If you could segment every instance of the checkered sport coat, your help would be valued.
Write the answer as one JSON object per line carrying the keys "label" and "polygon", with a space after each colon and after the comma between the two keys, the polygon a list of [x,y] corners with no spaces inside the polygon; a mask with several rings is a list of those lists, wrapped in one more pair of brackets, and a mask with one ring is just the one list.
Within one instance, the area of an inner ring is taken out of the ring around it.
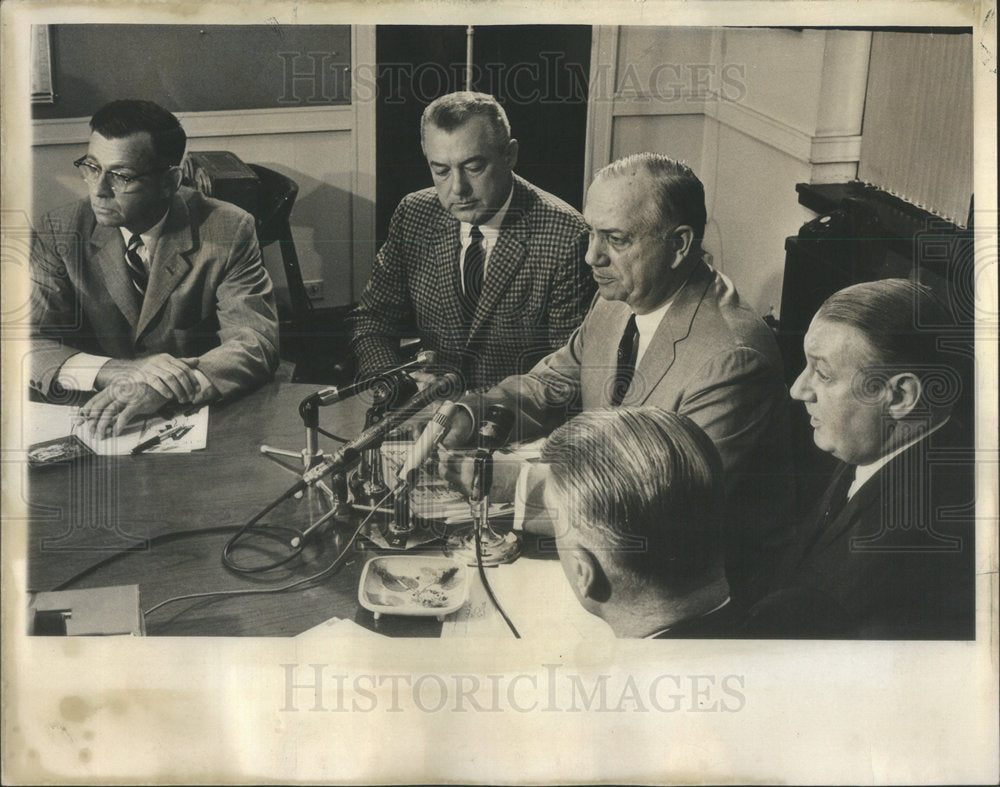
{"label": "checkered sport coat", "polygon": [[433,188],[411,193],[402,200],[391,220],[388,237],[377,256],[372,276],[351,318],[352,347],[359,361],[359,373],[368,373],[400,363],[400,338],[418,335],[424,350],[436,351],[438,363],[463,372],[467,389],[487,387],[510,375],[526,372],[541,358],[564,344],[583,318],[596,288],[584,259],[587,242],[586,227],[579,213],[562,201],[515,175],[511,202],[497,242],[490,255],[482,293],[474,315],[464,314],[459,269],[460,223],[442,207]]}

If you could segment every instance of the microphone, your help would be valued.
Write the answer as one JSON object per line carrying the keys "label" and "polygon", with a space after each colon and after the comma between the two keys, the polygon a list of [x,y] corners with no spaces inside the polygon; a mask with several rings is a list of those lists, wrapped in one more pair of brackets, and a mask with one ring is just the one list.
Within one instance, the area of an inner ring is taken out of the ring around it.
{"label": "microphone", "polygon": [[397,410],[389,414],[379,422],[368,428],[355,438],[342,446],[335,454],[304,474],[302,480],[297,486],[301,489],[313,484],[327,474],[342,471],[355,462],[359,460],[362,452],[381,444],[389,433],[435,400],[452,392],[461,390],[461,379],[457,373],[452,372],[441,376],[425,389],[419,392]]}
{"label": "microphone", "polygon": [[416,369],[433,365],[436,359],[436,354],[432,351],[421,351],[414,359],[387,370],[363,378],[348,386],[331,386],[321,389],[311,396],[321,407],[338,402],[367,390],[385,378]]}
{"label": "microphone", "polygon": [[410,474],[419,468],[428,458],[446,433],[456,408],[455,402],[445,400],[436,412],[419,437],[414,443],[407,454],[402,467],[398,473],[398,477],[402,483],[408,482]]}
{"label": "microphone", "polygon": [[493,451],[503,446],[508,440],[513,429],[515,419],[513,411],[504,405],[495,404],[488,407],[478,430],[478,449],[482,450]]}
{"label": "microphone", "polygon": [[493,476],[492,453],[507,442],[513,429],[515,419],[514,414],[508,407],[501,405],[491,405],[486,411],[478,431],[478,446],[473,465],[473,477],[469,497],[470,503],[479,503],[489,494]]}

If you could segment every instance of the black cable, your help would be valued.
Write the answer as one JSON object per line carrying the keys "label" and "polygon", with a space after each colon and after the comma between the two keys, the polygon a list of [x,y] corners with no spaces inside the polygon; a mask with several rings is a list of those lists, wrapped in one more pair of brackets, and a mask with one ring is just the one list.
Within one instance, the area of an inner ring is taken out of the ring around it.
{"label": "black cable", "polygon": [[[498,601],[487,578],[482,559],[482,551],[481,528],[477,518],[473,524],[477,565],[480,578],[490,600],[516,638],[521,639],[520,634]],[[488,517],[488,500],[485,501],[487,514]]]}
{"label": "black cable", "polygon": [[[221,557],[221,561],[224,567],[235,573],[244,574],[260,573],[272,570],[284,565],[296,557],[301,553],[303,546],[292,547],[289,555],[282,559],[262,566],[246,567],[238,565],[230,556],[237,542],[248,532],[251,531],[258,521],[280,504],[302,490],[302,484],[295,484],[244,524],[229,540],[224,547]],[[277,536],[269,534],[265,536],[277,540]]]}
{"label": "black cable", "polygon": [[344,438],[327,431],[320,427],[316,425],[316,430],[321,434],[333,440],[337,441],[341,443],[346,443],[350,441],[346,438]]}
{"label": "black cable", "polygon": [[[147,542],[149,546],[189,537],[214,534],[233,531],[243,526],[227,525],[165,533],[151,537]],[[103,559],[83,569],[55,587],[52,591],[60,591],[66,589],[87,576],[113,562],[141,551],[140,549],[125,549],[114,553]]]}
{"label": "black cable", "polygon": [[[149,615],[156,610],[169,604],[184,600],[214,597],[244,595],[259,595],[286,592],[300,586],[317,580],[337,569],[342,560],[346,557],[361,531],[377,511],[373,509],[356,528],[338,556],[333,560],[331,564],[319,572],[310,576],[276,588],[253,588],[203,592],[172,597],[158,603],[143,612],[144,617]],[[389,496],[390,492],[377,505],[381,505]]]}

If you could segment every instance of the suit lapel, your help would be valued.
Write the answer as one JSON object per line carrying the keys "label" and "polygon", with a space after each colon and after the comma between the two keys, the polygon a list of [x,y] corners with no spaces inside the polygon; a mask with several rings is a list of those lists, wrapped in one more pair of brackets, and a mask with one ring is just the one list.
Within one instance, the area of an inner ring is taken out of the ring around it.
{"label": "suit lapel", "polygon": [[119,228],[100,225],[96,225],[90,240],[92,250],[91,255],[95,269],[99,271],[109,294],[130,325],[134,327],[139,319],[139,298],[126,269],[124,240]]}
{"label": "suit lapel", "polygon": [[163,306],[175,288],[192,267],[186,256],[193,246],[189,214],[187,207],[180,195],[175,194],[164,229],[155,247],[150,274],[149,283],[136,328],[136,337],[140,336]]}
{"label": "suit lapel", "polygon": [[528,209],[528,191],[515,177],[512,182],[513,193],[496,244],[489,255],[483,289],[469,330],[469,342],[471,343],[476,334],[495,314],[495,310],[511,279],[523,263],[526,254],[525,247],[529,233],[524,221],[524,217]]}
{"label": "suit lapel", "polygon": [[[438,290],[434,294],[440,314],[439,324],[449,326],[464,326],[467,320],[463,317],[459,294],[460,290],[458,257],[461,249],[459,222],[448,214],[444,213],[442,208],[442,214],[436,223],[429,223],[427,230],[427,247]],[[457,347],[465,346],[465,335],[456,335],[450,343]]]}
{"label": "suit lapel", "polygon": [[[860,513],[876,502],[879,496],[885,467],[883,467],[856,492],[818,535],[817,543],[814,550],[821,551],[827,548],[850,528]],[[849,479],[853,477],[854,470],[853,466],[845,466],[845,472]],[[835,486],[836,480],[831,486]]]}
{"label": "suit lapel", "polygon": [[677,293],[652,338],[645,353],[637,365],[634,382],[624,397],[622,405],[639,405],[644,403],[673,364],[676,354],[675,345],[688,337],[692,323],[712,278],[712,272],[703,262],[698,261]]}
{"label": "suit lapel", "polygon": [[523,210],[519,205],[516,209],[513,199],[496,244],[489,257],[484,285],[470,329],[470,340],[495,313],[496,307],[512,278],[522,265],[526,255],[524,240],[526,232],[523,222]]}

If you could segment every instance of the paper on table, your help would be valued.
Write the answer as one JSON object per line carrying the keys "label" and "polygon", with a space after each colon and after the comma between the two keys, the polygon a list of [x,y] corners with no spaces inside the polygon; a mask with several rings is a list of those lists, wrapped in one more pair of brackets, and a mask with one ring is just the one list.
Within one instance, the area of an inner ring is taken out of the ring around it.
{"label": "paper on table", "polygon": [[204,449],[207,444],[209,405],[204,405],[192,414],[182,414],[169,418],[156,416],[138,420],[126,427],[119,435],[106,438],[94,438],[89,435],[88,430],[75,424],[79,407],[33,402],[27,402],[25,412],[25,444],[29,445],[75,434],[98,455],[128,455],[135,446],[176,425],[189,424],[193,428],[178,439],[172,439],[143,453],[184,453]]}
{"label": "paper on table", "polygon": [[[486,569],[487,577],[498,600],[524,639],[543,638],[549,641],[580,641],[614,637],[613,633],[606,623],[586,611],[575,597],[558,560],[535,559],[522,557],[512,563]],[[510,631],[490,601],[475,568],[470,568],[470,597],[463,607],[445,618],[441,637],[512,637]]]}
{"label": "paper on table", "polygon": [[297,635],[296,638],[305,638],[314,639],[348,637],[377,638],[385,638],[382,634],[367,629],[348,619],[334,617]]}

